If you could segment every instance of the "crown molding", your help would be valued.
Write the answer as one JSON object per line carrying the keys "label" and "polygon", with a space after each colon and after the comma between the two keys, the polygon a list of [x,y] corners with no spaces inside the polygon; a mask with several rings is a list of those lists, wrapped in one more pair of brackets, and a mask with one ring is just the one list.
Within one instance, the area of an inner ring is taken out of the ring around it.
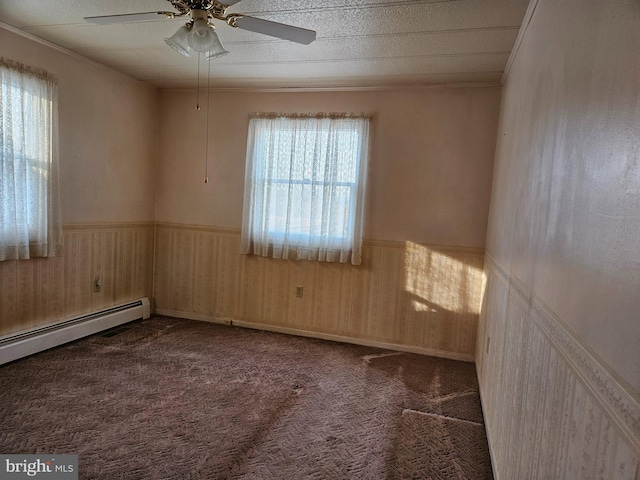
{"label": "crown molding", "polygon": [[539,2],[539,0],[530,0],[530,2],[512,50],[507,62],[504,72],[501,79],[500,84],[504,85],[510,71],[511,67],[517,56],[529,26]]}
{"label": "crown molding", "polygon": [[[501,87],[501,82],[468,82],[466,83],[450,83],[416,84],[382,85],[362,86],[332,86],[300,87],[253,87],[249,86],[243,87],[209,87],[210,92],[231,93],[306,93],[339,92],[369,92],[384,91],[417,90],[446,89],[453,88],[474,88]],[[197,87],[159,87],[161,91],[176,92],[183,92],[194,91]]]}
{"label": "crown molding", "polygon": [[131,80],[139,83],[150,89],[157,89],[159,88],[145,81],[133,78],[120,71],[60,46],[54,43],[32,34],[6,23],[0,21],[0,28],[21,37],[49,48],[95,67],[107,70],[113,73],[124,76]]}

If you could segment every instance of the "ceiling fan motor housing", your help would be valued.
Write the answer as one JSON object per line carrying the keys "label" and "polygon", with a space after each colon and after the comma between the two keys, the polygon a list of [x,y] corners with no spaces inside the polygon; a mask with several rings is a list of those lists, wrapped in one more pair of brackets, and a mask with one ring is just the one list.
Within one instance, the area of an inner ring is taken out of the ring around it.
{"label": "ceiling fan motor housing", "polygon": [[214,18],[224,17],[227,6],[215,0],[168,0],[173,6],[177,10],[183,15],[189,14],[191,12],[193,16],[193,11],[203,11],[207,17]]}
{"label": "ceiling fan motor housing", "polygon": [[205,22],[209,22],[208,21],[209,16],[207,11],[198,9],[192,9],[191,12],[192,19],[194,22],[198,20],[204,20]]}

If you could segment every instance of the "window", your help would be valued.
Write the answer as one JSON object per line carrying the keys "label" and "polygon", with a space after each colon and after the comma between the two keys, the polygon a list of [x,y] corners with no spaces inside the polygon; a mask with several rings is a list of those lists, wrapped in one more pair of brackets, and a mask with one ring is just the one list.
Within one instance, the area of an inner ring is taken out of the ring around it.
{"label": "window", "polygon": [[368,148],[369,118],[361,115],[300,115],[256,114],[250,119],[248,140],[241,253],[286,258],[361,263],[362,227]]}
{"label": "window", "polygon": [[57,196],[57,125],[56,86],[55,79],[48,73],[35,71],[20,64],[0,58],[0,260],[53,256],[61,253],[62,234],[59,219]]}

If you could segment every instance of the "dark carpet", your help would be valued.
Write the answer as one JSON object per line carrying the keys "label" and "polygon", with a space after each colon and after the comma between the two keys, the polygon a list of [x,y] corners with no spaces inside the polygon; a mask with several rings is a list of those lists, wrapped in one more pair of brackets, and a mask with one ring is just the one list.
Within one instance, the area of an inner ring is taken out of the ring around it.
{"label": "dark carpet", "polygon": [[0,367],[0,453],[78,454],[81,479],[492,479],[491,467],[473,364],[418,355],[158,316],[44,352]]}

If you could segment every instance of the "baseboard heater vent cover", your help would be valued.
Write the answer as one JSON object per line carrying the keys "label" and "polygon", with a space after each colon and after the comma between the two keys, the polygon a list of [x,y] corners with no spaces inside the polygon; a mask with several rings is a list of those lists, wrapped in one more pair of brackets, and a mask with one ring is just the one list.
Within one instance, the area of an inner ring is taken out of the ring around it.
{"label": "baseboard heater vent cover", "polygon": [[31,330],[0,338],[0,365],[88,336],[138,319],[149,318],[150,314],[150,307],[148,298],[143,298],[137,301],[112,307],[96,312],[71,319],[48,326]]}

